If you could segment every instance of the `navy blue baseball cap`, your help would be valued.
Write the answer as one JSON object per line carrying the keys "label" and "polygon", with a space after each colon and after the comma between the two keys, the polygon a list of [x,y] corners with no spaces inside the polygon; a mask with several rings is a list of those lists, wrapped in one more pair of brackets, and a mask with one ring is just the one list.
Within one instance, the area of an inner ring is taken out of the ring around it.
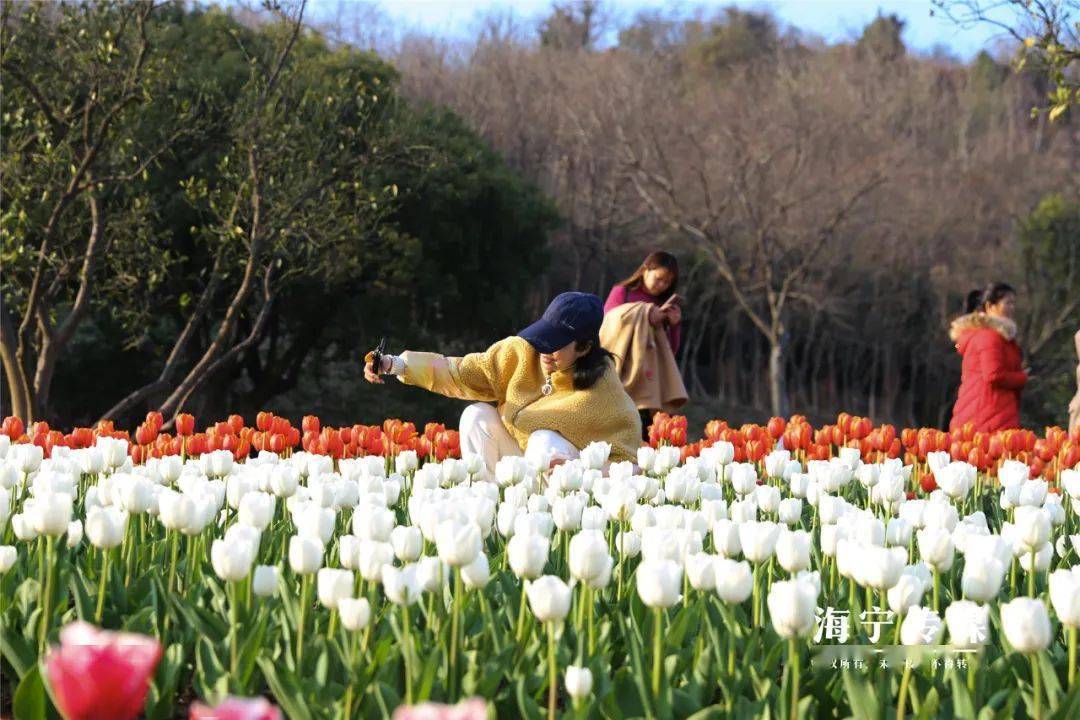
{"label": "navy blue baseball cap", "polygon": [[575,341],[589,341],[597,338],[603,319],[603,303],[599,297],[591,293],[573,292],[565,292],[555,297],[544,312],[541,318],[518,333],[518,336],[524,338],[540,353],[552,353]]}

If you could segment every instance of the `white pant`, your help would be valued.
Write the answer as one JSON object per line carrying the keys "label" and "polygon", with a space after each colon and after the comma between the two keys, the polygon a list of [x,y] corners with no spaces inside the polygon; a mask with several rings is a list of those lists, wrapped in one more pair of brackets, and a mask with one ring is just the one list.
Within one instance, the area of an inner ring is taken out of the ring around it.
{"label": "white pant", "polygon": [[[478,402],[464,408],[459,424],[461,455],[478,455],[484,460],[489,477],[494,477],[495,465],[500,458],[508,455],[521,456],[522,452],[518,443],[506,428],[496,408],[490,404]],[[579,457],[579,450],[559,433],[551,430],[537,430],[529,435],[524,456],[545,469],[553,457],[572,459]]]}

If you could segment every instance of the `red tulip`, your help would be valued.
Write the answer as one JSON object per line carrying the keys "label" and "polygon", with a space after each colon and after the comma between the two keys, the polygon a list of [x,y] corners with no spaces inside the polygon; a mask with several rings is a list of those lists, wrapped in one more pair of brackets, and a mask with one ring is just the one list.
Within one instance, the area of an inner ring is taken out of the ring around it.
{"label": "red tulip", "polygon": [[281,711],[265,698],[242,698],[230,697],[215,707],[210,707],[198,702],[193,703],[190,709],[189,720],[281,720],[282,716]]}
{"label": "red tulip", "polygon": [[0,426],[0,432],[9,436],[13,441],[22,436],[25,430],[24,422],[18,416],[10,416],[5,418]]}
{"label": "red tulip", "polygon": [[783,417],[771,417],[767,424],[767,428],[769,435],[775,439],[777,439],[783,435],[787,424]]}
{"label": "red tulip", "polygon": [[150,425],[155,428],[156,431],[159,431],[163,425],[163,418],[162,413],[155,411],[151,411],[147,413],[145,420],[146,424]]}
{"label": "red tulip", "polygon": [[48,679],[58,708],[66,720],[99,720],[106,717],[115,720],[131,720],[142,713],[151,677],[162,654],[162,647],[155,639],[142,635],[104,631],[85,622],[78,621],[65,626],[60,632],[61,645],[49,651],[46,661]]}
{"label": "red tulip", "polygon": [[195,421],[193,415],[185,413],[176,415],[175,424],[177,434],[181,436],[189,436],[193,434]]}
{"label": "red tulip", "polygon": [[320,431],[321,427],[320,419],[316,416],[311,415],[303,416],[302,423],[303,432],[307,433],[312,432],[317,433]]}
{"label": "red tulip", "polygon": [[265,432],[271,429],[273,423],[274,417],[273,413],[266,411],[260,411],[256,416],[256,427],[261,431]]}

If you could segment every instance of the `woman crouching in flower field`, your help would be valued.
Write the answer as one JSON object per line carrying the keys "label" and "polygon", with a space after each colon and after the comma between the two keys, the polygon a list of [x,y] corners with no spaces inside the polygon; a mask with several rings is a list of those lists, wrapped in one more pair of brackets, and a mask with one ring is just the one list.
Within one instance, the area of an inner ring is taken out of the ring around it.
{"label": "woman crouching in flower field", "polygon": [[[462,455],[481,457],[490,478],[500,457],[521,455],[545,470],[553,463],[577,458],[580,449],[597,440],[610,443],[612,461],[632,460],[640,443],[641,427],[637,410],[614,371],[610,354],[600,346],[599,331],[603,318],[602,302],[596,295],[568,291],[555,297],[541,318],[516,335],[499,341],[484,352],[457,358],[408,350],[400,356],[383,355],[378,372],[395,374],[400,381],[451,397],[479,401],[465,408],[459,424]],[[363,371],[369,382],[382,382],[368,360]]]}

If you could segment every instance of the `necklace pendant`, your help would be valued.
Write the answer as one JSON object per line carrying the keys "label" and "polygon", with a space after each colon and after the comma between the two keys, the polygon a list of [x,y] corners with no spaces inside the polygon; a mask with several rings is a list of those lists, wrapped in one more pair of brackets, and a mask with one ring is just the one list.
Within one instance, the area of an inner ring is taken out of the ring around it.
{"label": "necklace pendant", "polygon": [[541,389],[541,393],[545,396],[549,396],[553,391],[553,387],[551,377],[547,376],[544,384]]}

